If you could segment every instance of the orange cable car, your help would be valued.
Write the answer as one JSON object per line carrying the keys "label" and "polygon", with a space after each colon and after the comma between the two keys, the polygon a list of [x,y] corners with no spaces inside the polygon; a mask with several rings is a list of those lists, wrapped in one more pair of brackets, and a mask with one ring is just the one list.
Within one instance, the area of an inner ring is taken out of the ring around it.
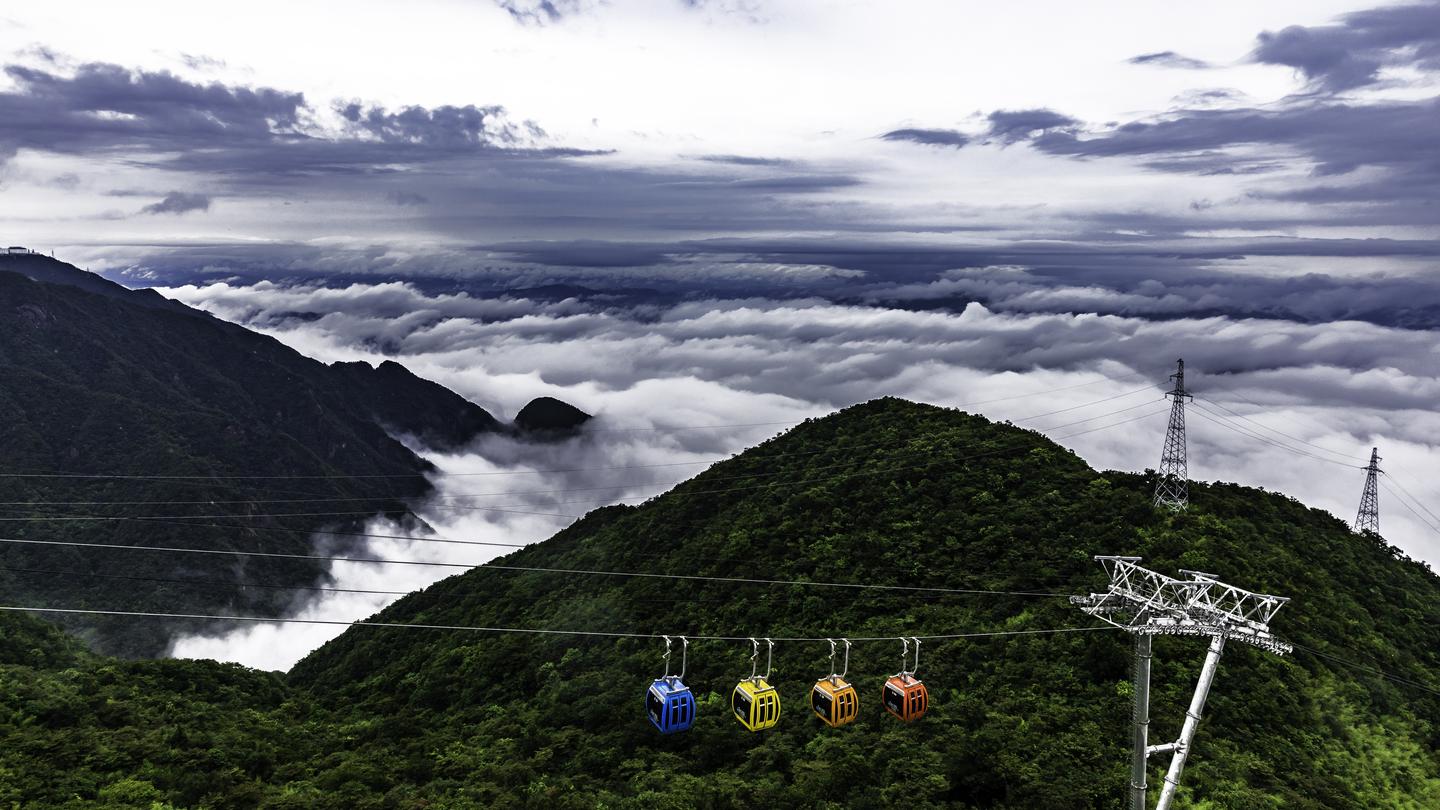
{"label": "orange cable car", "polygon": [[815,714],[827,725],[833,728],[848,724],[858,717],[858,694],[853,686],[844,677],[848,672],[848,658],[851,645],[849,639],[842,639],[845,646],[844,668],[840,674],[834,674],[834,663],[836,652],[836,642],[832,639],[827,639],[831,647],[831,675],[816,681],[811,693],[811,707]]}
{"label": "orange cable car", "polygon": [[[924,715],[928,708],[928,691],[922,681],[914,676],[918,666],[921,641],[917,636],[907,639],[902,637],[902,664],[901,671],[888,679],[883,688],[882,701],[887,712],[904,722],[910,722],[918,719]],[[904,668],[908,662],[909,643],[912,639],[915,644],[915,668],[908,670]]]}
{"label": "orange cable car", "polygon": [[751,655],[752,671],[750,678],[740,681],[732,693],[731,702],[732,710],[736,718],[747,730],[755,732],[773,727],[778,723],[780,712],[780,702],[778,691],[769,683],[774,643],[767,637],[767,670],[764,676],[757,675],[758,640],[750,638],[755,651]]}

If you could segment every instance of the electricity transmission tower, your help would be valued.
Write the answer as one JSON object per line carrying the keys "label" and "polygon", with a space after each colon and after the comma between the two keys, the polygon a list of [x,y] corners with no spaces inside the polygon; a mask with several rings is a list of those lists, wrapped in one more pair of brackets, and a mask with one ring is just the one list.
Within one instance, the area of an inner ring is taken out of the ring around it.
{"label": "electricity transmission tower", "polygon": [[[1083,611],[1133,634],[1135,639],[1132,769],[1129,788],[1130,810],[1147,810],[1147,758],[1151,755],[1172,754],[1156,810],[1170,809],[1226,640],[1239,641],[1282,656],[1293,647],[1269,634],[1268,624],[1288,598],[1254,593],[1217,581],[1213,575],[1182,569],[1188,580],[1178,580],[1138,566],[1139,557],[1096,556],[1110,578],[1107,593],[1071,598]],[[1150,667],[1153,636],[1161,634],[1210,637],[1210,645],[1179,736],[1174,742],[1148,745]]]}
{"label": "electricity transmission tower", "polygon": [[1379,507],[1377,485],[1378,476],[1381,472],[1378,466],[1380,459],[1378,455],[1378,448],[1372,448],[1372,453],[1368,467],[1366,480],[1354,528],[1358,532],[1370,531],[1378,534],[1380,530],[1379,523]]}
{"label": "electricity transmission tower", "polygon": [[1172,399],[1172,407],[1155,489],[1154,506],[1183,511],[1188,506],[1188,473],[1184,406],[1185,400],[1193,398],[1186,392],[1184,380],[1184,360],[1177,360],[1177,373],[1170,377],[1175,381],[1175,387],[1164,395]]}

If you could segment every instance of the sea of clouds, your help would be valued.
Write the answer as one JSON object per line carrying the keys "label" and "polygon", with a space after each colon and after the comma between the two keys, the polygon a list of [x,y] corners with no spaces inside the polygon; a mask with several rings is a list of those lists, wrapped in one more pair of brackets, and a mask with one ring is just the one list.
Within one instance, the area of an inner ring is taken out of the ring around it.
{"label": "sea of clouds", "polygon": [[[1384,536],[1415,558],[1440,562],[1440,521],[1425,510],[1440,502],[1440,483],[1423,476],[1440,457],[1440,418],[1429,407],[1440,393],[1440,363],[1431,333],[1353,321],[1310,323],[1225,316],[1154,319],[1136,316],[991,310],[975,302],[958,311],[925,311],[812,299],[718,298],[626,305],[584,299],[538,300],[519,293],[495,297],[429,293],[406,282],[333,286],[227,282],[163,289],[171,297],[258,330],[322,361],[393,359],[508,419],[535,396],[554,396],[597,415],[582,436],[543,444],[493,434],[451,454],[415,447],[436,465],[433,494],[413,507],[432,529],[420,533],[376,518],[366,531],[415,539],[373,539],[368,551],[376,557],[474,566],[505,552],[507,547],[425,542],[435,538],[518,544],[542,540],[593,508],[615,502],[636,503],[808,417],[888,394],[968,410],[1046,432],[1099,468],[1138,470],[1156,466],[1165,429],[1167,376],[1182,355],[1198,406],[1189,410],[1190,473],[1193,479],[1233,481],[1280,491],[1348,520],[1355,515],[1370,447],[1380,445],[1388,476],[1381,494]],[[259,623],[216,635],[179,638],[171,654],[236,661],[282,670],[344,629],[342,624]],[[355,591],[410,592],[462,569],[336,561],[325,585]],[[297,603],[292,618],[345,622],[366,618],[397,598],[394,593],[332,592]]]}

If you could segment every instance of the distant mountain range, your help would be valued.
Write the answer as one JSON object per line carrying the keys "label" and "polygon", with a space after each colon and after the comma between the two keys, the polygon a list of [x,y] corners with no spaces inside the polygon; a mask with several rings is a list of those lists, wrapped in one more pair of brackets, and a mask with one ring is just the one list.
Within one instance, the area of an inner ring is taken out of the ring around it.
{"label": "distant mountain range", "polygon": [[[314,530],[354,528],[376,512],[407,519],[407,503],[427,492],[430,465],[395,437],[410,436],[429,449],[452,450],[485,433],[509,431],[550,439],[557,426],[527,418],[511,426],[441,385],[418,377],[396,362],[322,364],[264,336],[145,290],[131,290],[47,256],[0,254],[0,474],[0,497],[6,517],[5,538],[306,553]],[[233,584],[312,585],[324,575],[324,564],[314,561],[192,555],[0,543],[0,590],[7,602],[168,612],[230,612],[274,616],[292,606],[295,593],[281,588],[237,587]],[[154,621],[89,619],[66,621],[99,650],[131,656],[163,654],[169,639]],[[563,405],[567,431],[579,428],[589,416],[571,406],[546,398],[526,408],[547,415]],[[191,625],[175,620],[161,629],[182,630]]]}

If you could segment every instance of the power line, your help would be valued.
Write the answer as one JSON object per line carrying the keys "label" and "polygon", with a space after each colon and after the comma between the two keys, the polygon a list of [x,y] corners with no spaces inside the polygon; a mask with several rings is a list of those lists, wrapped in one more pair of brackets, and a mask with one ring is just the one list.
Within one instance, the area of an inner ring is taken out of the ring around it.
{"label": "power line", "polygon": [[1194,403],[1194,407],[1200,411],[1200,415],[1207,420],[1238,433],[1247,437],[1292,453],[1320,461],[1354,469],[1358,466],[1308,452],[1263,435],[1243,426],[1236,424],[1222,415],[1208,409],[1198,403]]}
{"label": "power line", "polygon": [[1226,406],[1222,403],[1212,399],[1206,398],[1202,401],[1220,408],[1235,416],[1261,428],[1270,431],[1286,438],[1328,453],[1352,463],[1359,460],[1344,453],[1330,449],[1310,441],[1297,437],[1261,423]]}
{"label": "power line", "polygon": [[[1198,403],[1194,406],[1212,415],[1200,414],[1203,418],[1241,434],[1286,451],[1316,460],[1354,469],[1365,469],[1364,465],[1352,464],[1313,454],[1306,451],[1269,438],[1246,428],[1232,423],[1219,414],[1209,411]],[[1386,474],[1380,481],[1402,506],[1419,520],[1425,526],[1436,533],[1440,533],[1440,518],[1400,484],[1392,475]],[[1393,483],[1413,502],[1414,506],[1387,484]],[[1422,516],[1415,506],[1429,515],[1436,523]],[[1339,456],[1335,451],[1326,451]]]}
{"label": "power line", "polygon": [[[500,547],[517,549],[526,547],[531,544],[440,538],[410,537],[409,536],[355,532],[317,532],[279,527],[248,527],[219,524],[191,523],[154,517],[136,516],[42,517],[0,519],[13,521],[26,520],[41,521],[81,519],[94,520],[121,520],[141,522],[157,522],[185,526],[231,529],[239,529],[249,531],[286,531],[299,534],[311,534],[315,533],[378,539],[411,540],[423,542]],[[468,568],[475,567],[470,565],[429,563],[412,561],[359,559],[320,556],[316,555],[290,555],[276,554],[284,558],[293,558],[319,560],[350,561],[422,565],[429,564]],[[1070,434],[1076,436],[1112,428],[1158,414],[1160,410]],[[1018,449],[1028,446],[1015,445],[1011,447],[997,449],[974,455],[961,461]],[[18,540],[0,541],[33,544],[61,544],[57,541]],[[728,492],[732,489],[691,493],[669,493],[669,496],[712,494],[716,492]],[[117,544],[85,544],[106,548],[147,548]],[[746,560],[716,558],[706,558],[712,561],[741,562]],[[176,550],[204,553],[212,550],[186,549]],[[664,554],[645,554],[641,556],[669,556]],[[214,553],[227,553],[223,549]],[[765,486],[772,487],[781,485],[772,484]],[[1093,420],[1087,419],[1072,424]],[[163,550],[160,546],[152,550]],[[258,555],[270,553],[254,552]],[[1116,413],[1134,409],[1128,408]]]}
{"label": "power line", "polygon": [[[149,519],[159,520],[206,519],[262,519],[292,517],[320,517],[373,516],[386,510],[345,511],[238,513],[183,515],[67,515],[60,514],[29,516],[0,516],[0,522],[136,520]],[[505,506],[481,506],[475,505],[462,507],[438,505],[431,508],[438,510],[473,510],[537,516],[572,518],[579,517],[573,514],[519,510]],[[588,502],[583,500],[561,502]]]}
{"label": "power line", "polygon": [[[914,465],[905,465],[785,482],[687,492],[668,492],[598,500],[592,499],[559,500],[556,504],[591,503],[613,504],[659,497],[687,497],[762,489],[791,487],[868,475],[929,468],[942,464],[967,461],[1029,447],[1028,443],[993,449],[968,456]],[[373,515],[375,510],[367,511],[342,511],[195,515],[125,516],[103,515],[49,515],[0,517],[0,522],[103,521],[145,519],[251,519],[285,517],[315,517]],[[514,509],[512,505],[487,506],[475,505],[432,505],[428,508],[450,511],[478,510],[576,519],[577,515]],[[1109,417],[1152,404],[1141,404],[1047,428],[1051,431]],[[1129,419],[1053,438],[1065,439],[1115,427],[1149,417],[1151,412]],[[721,477],[714,480],[737,480],[784,475],[784,471]],[[562,494],[570,490],[489,493],[493,496],[531,494]],[[855,466],[860,461],[809,469],[820,469]],[[590,487],[572,491],[588,491],[621,487]],[[898,455],[933,455],[933,449],[920,453]],[[681,484],[697,479],[687,479],[676,483]],[[1034,417],[1053,415],[1056,411]],[[649,486],[663,486],[668,484],[658,483]],[[153,502],[161,506],[166,502]]]}
{"label": "power line", "polygon": [[[256,503],[331,502],[385,500],[391,496],[378,494],[365,497],[299,499],[257,499],[226,501],[205,500],[201,501],[139,501],[117,502],[82,501],[26,502],[0,502],[0,505],[130,505],[147,504],[172,505],[222,503]],[[462,498],[552,494],[620,488],[627,486],[672,486],[692,479],[682,479],[674,481],[608,485],[604,486],[550,490],[509,491],[450,496],[442,496],[447,500]],[[1012,423],[1026,422],[1119,399],[1150,390],[1146,387],[1072,406],[1020,418]],[[833,447],[822,450],[764,454],[746,457],[748,461],[832,452]],[[1149,403],[1142,403],[1136,406],[1041,429],[1054,430],[1141,407]],[[728,480],[778,475],[784,473],[753,473],[744,475],[716,477],[710,480]],[[867,444],[847,445],[843,449],[848,450],[867,447],[886,446],[891,442],[876,442]],[[679,464],[717,463],[737,459],[740,455],[704,462],[683,462]],[[858,462],[848,462],[810,469],[821,469],[850,466]],[[603,471],[609,468],[598,467],[590,470]],[[10,475],[0,472],[0,477]],[[498,508],[494,507],[472,507],[477,508]]]}
{"label": "power line", "polygon": [[[426,502],[433,509],[496,511],[558,517],[576,517],[572,515],[516,510],[514,505],[486,505],[465,504],[435,505],[434,500],[449,501],[473,498],[564,494],[641,487],[676,486],[694,478],[661,482],[610,484],[598,486],[544,490],[506,491],[435,497]],[[215,500],[73,501],[0,501],[0,506],[107,506],[320,503],[386,500],[387,496],[376,495],[368,497]],[[1052,431],[1109,417],[1153,404],[1144,402],[1131,406],[1045,428],[1036,428],[1037,432]],[[1146,388],[1092,402],[1035,415],[1017,421],[1030,421],[1133,395]],[[725,476],[712,476],[706,481],[744,480],[785,475],[785,470]],[[252,517],[307,517],[370,514],[374,512],[313,512],[309,513],[263,514]],[[807,470],[819,470],[849,467],[866,463],[862,460],[828,465],[812,466]],[[803,453],[759,456],[753,460],[830,451],[807,451]],[[933,450],[895,454],[901,457],[934,454]],[[197,515],[196,518],[251,517],[247,515]],[[632,496],[627,498],[601,500],[606,503],[654,496]],[[104,519],[112,516],[84,516],[83,519]],[[0,517],[0,521],[24,520],[24,518]],[[583,503],[596,501],[572,500],[559,503]],[[884,442],[868,446],[884,446],[892,443]],[[189,517],[183,516],[155,516],[156,518]]]}
{"label": "power line", "polygon": [[1436,695],[1440,697],[1440,689],[1366,665],[1351,661],[1301,645],[1292,641],[1290,643],[1294,648],[1318,657],[1368,672],[1404,685]]}
{"label": "power line", "polygon": [[[845,638],[853,643],[891,641],[903,637],[899,634],[889,636],[853,637],[838,635],[826,637],[739,636],[690,635],[679,632],[666,634],[605,631],[428,624],[361,620],[353,621],[313,619],[274,619],[265,617],[63,608],[51,608],[20,606],[0,606],[2,611],[98,615],[183,619],[195,619],[263,623],[283,623],[359,627],[534,634],[649,639],[678,638],[683,637],[691,641],[748,642],[755,638],[767,638],[774,642],[795,643],[827,642],[837,638]],[[903,634],[904,638],[928,640],[944,640],[993,637],[1006,637],[1111,630],[1108,626],[980,632],[926,635]]]}
{"label": "power line", "polygon": [[244,588],[257,588],[277,590],[291,590],[404,596],[412,592],[406,591],[378,590],[314,586],[267,584],[213,580],[148,577],[90,572],[40,569],[0,566],[0,570],[14,572],[40,574],[51,576],[65,576],[190,585]]}
{"label": "power line", "polygon": [[[216,587],[250,588],[405,596],[417,591],[402,591],[297,585],[289,585],[220,580],[172,578],[111,574],[88,571],[58,570],[0,566],[0,571],[84,578],[94,578]],[[639,598],[632,600],[638,603],[652,604],[733,603],[733,598],[711,599],[689,596],[674,598]],[[947,593],[920,595],[907,593],[883,596],[879,598],[903,598],[911,602],[946,599],[956,595]],[[788,601],[801,596],[797,594],[774,597],[760,597],[772,601]]]}
{"label": "power line", "polygon": [[1415,496],[1396,479],[1394,478],[1393,473],[1385,472],[1383,480],[1387,480],[1392,483],[1408,496],[1411,500],[1433,519],[1440,523],[1440,516],[1438,516],[1426,506],[1419,498]]}
{"label": "power line", "polygon": [[[1440,535],[1440,526],[1432,523],[1413,508],[1406,498],[1402,497],[1398,491],[1390,486],[1390,480],[1387,478],[1382,478],[1379,483],[1408,511],[1424,526],[1434,532]],[[1420,509],[1424,509],[1423,504]]]}
{"label": "power line", "polygon": [[[367,497],[296,497],[292,499],[184,500],[0,500],[0,506],[208,506],[214,504],[291,503],[343,503],[385,500],[390,496],[371,496]],[[553,490],[512,490],[430,497],[429,504],[481,497],[535,496],[539,494],[562,494],[643,487],[666,487],[684,483],[692,478],[670,481],[646,481],[642,483],[619,483],[588,487],[569,487]],[[1045,428],[1033,428],[1039,432],[1054,431],[1143,408],[1152,402],[1142,403]],[[726,481],[760,479],[784,475],[786,471],[769,471],[769,473],[748,473],[737,476],[710,476],[706,481]],[[1131,392],[1121,395],[1024,418],[1016,421],[1030,421],[1128,396],[1139,392]],[[791,455],[809,455],[830,452],[831,448],[825,450],[759,455],[745,460],[763,460]],[[864,460],[808,467],[808,471],[827,470],[864,464]],[[505,510],[508,506],[479,506],[475,504],[453,504],[449,509]],[[902,458],[908,455],[931,455],[932,450],[896,454]],[[861,447],[882,447],[892,442],[875,442]],[[858,445],[848,445],[843,450],[855,450]],[[533,512],[533,515],[567,516]],[[729,457],[720,461],[731,461],[738,457]]]}
{"label": "power line", "polygon": [[376,558],[361,558],[223,549],[198,549],[178,547],[129,545],[7,538],[0,538],[0,543],[123,550],[297,559],[378,564],[389,564],[519,572],[716,582],[773,586],[826,587],[860,590],[884,590],[913,592],[1067,598],[1069,594],[1028,591],[1011,591],[917,586],[784,580],[643,572],[634,572],[510,565],[494,563],[474,564]]}
{"label": "power line", "polygon": [[[387,479],[428,477],[428,473],[275,475],[183,475],[87,473],[49,471],[45,472],[0,472],[2,478],[52,478],[181,481],[280,480]],[[468,477],[589,472],[699,465],[719,463],[735,456],[725,458],[666,463],[538,470],[496,471],[469,473],[444,473],[448,476]],[[950,405],[951,409],[1033,397],[1109,382],[1116,382],[1141,376],[1136,372],[1033,393]],[[665,428],[621,428],[608,430],[631,431],[683,430],[798,424],[806,420]],[[1059,410],[1010,421],[1021,422],[1112,400],[1150,389],[1146,387],[1122,394]],[[606,429],[590,429],[589,432],[605,432]]]}

